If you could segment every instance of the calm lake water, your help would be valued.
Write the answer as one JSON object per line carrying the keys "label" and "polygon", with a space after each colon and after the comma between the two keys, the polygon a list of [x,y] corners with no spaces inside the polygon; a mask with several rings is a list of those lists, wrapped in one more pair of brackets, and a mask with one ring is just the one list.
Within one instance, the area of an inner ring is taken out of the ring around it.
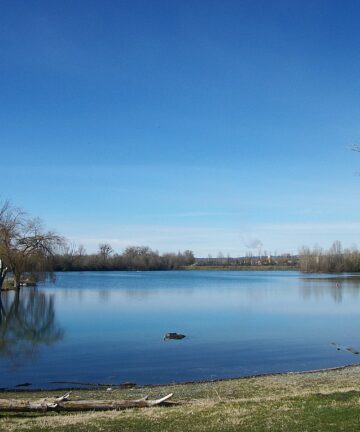
{"label": "calm lake water", "polygon": [[[216,379],[274,372],[295,371],[337,366],[359,362],[359,356],[335,347],[331,342],[347,347],[360,348],[360,279],[322,275],[306,276],[296,272],[268,272],[174,271],[170,272],[95,272],[59,273],[55,284],[45,284],[34,289],[25,287],[17,298],[13,292],[2,294],[2,306],[0,316],[0,387],[11,387],[24,383],[31,383],[31,388],[68,387],[73,385],[58,382],[89,383],[118,383],[129,381],[141,384]],[[182,332],[188,337],[179,341],[163,341],[165,332]]]}

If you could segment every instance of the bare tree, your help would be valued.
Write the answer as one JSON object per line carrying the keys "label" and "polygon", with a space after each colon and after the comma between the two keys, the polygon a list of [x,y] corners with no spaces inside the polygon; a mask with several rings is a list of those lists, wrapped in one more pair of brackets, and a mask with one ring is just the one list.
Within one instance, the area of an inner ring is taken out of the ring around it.
{"label": "bare tree", "polygon": [[355,246],[350,249],[343,249],[340,241],[335,241],[329,249],[323,249],[317,246],[311,249],[308,247],[301,248],[299,252],[299,266],[301,271],[306,272],[321,272],[330,273],[353,272],[360,272],[360,250],[359,252]]}
{"label": "bare tree", "polygon": [[102,258],[105,262],[108,259],[113,252],[113,249],[110,244],[104,243],[103,243],[99,245],[99,256],[100,254]]}
{"label": "bare tree", "polygon": [[77,249],[77,255],[78,257],[82,257],[86,255],[86,250],[84,246],[85,245],[80,244]]}
{"label": "bare tree", "polygon": [[51,258],[58,249],[64,245],[64,239],[56,233],[44,230],[41,220],[36,218],[31,218],[22,210],[13,206],[9,202],[5,202],[0,209],[0,257],[11,272],[14,280],[14,287],[19,289],[23,276],[31,276],[37,280],[52,274],[52,265]]}

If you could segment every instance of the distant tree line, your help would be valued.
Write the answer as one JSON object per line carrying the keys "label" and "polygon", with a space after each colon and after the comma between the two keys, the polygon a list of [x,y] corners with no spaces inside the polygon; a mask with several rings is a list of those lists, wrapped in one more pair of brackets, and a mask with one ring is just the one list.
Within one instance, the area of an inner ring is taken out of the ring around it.
{"label": "distant tree line", "polygon": [[360,272],[360,251],[355,247],[348,249],[343,249],[340,241],[335,241],[329,249],[323,249],[319,247],[309,248],[304,246],[299,253],[299,267],[301,271],[312,273],[320,272],[329,273],[354,272]]}
{"label": "distant tree line", "polygon": [[188,250],[182,252],[161,254],[145,246],[134,246],[126,248],[122,254],[115,253],[111,245],[104,243],[100,244],[97,252],[88,254],[83,246],[77,247],[68,243],[63,237],[54,232],[45,230],[41,221],[37,218],[33,218],[21,209],[14,206],[8,201],[0,202],[0,289],[12,287],[18,290],[23,285],[29,285],[45,279],[54,279],[54,271],[91,270],[164,270],[179,269],[193,264],[195,259],[192,251]]}
{"label": "distant tree line", "polygon": [[64,253],[55,255],[54,258],[54,271],[65,271],[118,270],[167,270],[180,269],[193,264],[195,260],[193,252],[189,250],[183,252],[158,254],[160,253],[146,246],[128,246],[122,254],[114,253],[112,246],[104,243],[99,245],[98,253],[87,254],[83,246],[78,247],[71,245],[66,247]]}
{"label": "distant tree line", "polygon": [[245,256],[237,257],[223,256],[220,252],[217,257],[213,257],[210,255],[205,258],[196,258],[195,265],[198,267],[241,267],[264,266],[294,267],[298,267],[298,256],[289,254],[275,255],[268,254],[264,251],[264,255],[253,255],[249,253]]}

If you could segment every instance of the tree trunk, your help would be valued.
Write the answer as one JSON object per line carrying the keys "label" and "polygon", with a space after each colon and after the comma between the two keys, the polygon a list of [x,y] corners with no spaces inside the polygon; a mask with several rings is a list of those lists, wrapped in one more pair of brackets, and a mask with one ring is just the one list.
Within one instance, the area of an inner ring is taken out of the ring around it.
{"label": "tree trunk", "polygon": [[147,398],[136,400],[112,400],[114,401],[98,400],[68,401],[69,394],[68,394],[56,399],[44,399],[35,401],[31,401],[11,399],[0,399],[0,411],[11,412],[36,412],[59,411],[94,411],[117,410],[121,410],[131,408],[143,408],[156,406],[170,404],[169,400],[173,395],[172,393],[164,397],[156,400],[147,400]]}
{"label": "tree trunk", "polygon": [[5,268],[1,259],[0,260],[0,291],[1,291],[3,284],[4,281],[8,270],[6,266]]}
{"label": "tree trunk", "polygon": [[20,288],[21,276],[22,275],[16,272],[14,272],[14,288],[17,290],[21,289]]}

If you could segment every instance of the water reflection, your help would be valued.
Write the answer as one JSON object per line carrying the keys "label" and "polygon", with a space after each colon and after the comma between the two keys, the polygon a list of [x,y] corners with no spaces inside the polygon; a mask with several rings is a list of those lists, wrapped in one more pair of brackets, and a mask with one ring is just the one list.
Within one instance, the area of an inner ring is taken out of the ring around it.
{"label": "water reflection", "polygon": [[55,317],[54,300],[54,296],[40,292],[35,288],[29,288],[14,292],[5,292],[0,295],[0,357],[9,358],[13,364],[21,364],[30,357],[34,357],[41,345],[49,345],[62,339],[64,334],[62,329],[57,325]]}
{"label": "water reflection", "polygon": [[[30,381],[34,387],[51,387],[53,381],[92,382],[117,382],[132,381],[142,384],[230,377],[280,371],[312,369],[338,366],[358,361],[359,357],[346,351],[334,349],[330,341],[360,349],[359,327],[360,278],[304,275],[290,272],[173,272],[124,273],[100,273],[92,272],[59,274],[55,285],[43,285],[35,289],[23,289],[18,295],[14,292],[3,293],[0,308],[0,386],[9,386]],[[163,335],[171,330],[188,335],[181,343],[164,343]],[[61,327],[67,332],[65,339]]]}
{"label": "water reflection", "polygon": [[99,302],[107,303],[110,299],[110,291],[108,290],[99,290],[98,293]]}
{"label": "water reflection", "polygon": [[311,299],[309,298],[319,299],[325,296],[333,298],[334,303],[341,304],[345,298],[349,296],[354,299],[358,299],[360,294],[360,278],[354,278],[304,278],[301,287],[301,294],[303,299]]}

